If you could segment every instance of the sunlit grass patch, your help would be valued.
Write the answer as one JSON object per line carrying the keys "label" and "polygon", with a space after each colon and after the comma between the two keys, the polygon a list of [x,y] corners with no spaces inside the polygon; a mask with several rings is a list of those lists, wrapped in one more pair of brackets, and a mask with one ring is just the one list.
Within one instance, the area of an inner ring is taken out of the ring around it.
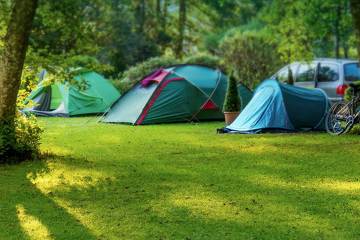
{"label": "sunlit grass patch", "polygon": [[17,205],[16,207],[18,219],[23,230],[27,235],[28,238],[32,240],[39,239],[48,240],[53,239],[48,229],[43,225],[39,219],[31,215],[27,214],[26,210],[23,205]]}

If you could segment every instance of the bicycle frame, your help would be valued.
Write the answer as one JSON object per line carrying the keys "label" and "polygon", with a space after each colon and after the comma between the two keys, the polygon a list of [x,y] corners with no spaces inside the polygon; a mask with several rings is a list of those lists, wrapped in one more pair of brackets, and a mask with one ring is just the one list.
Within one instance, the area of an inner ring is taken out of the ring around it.
{"label": "bicycle frame", "polygon": [[358,108],[360,105],[360,96],[354,96],[352,100],[349,102],[349,106],[352,112],[350,113],[353,115],[354,123],[358,123],[360,120],[360,110],[358,110]]}

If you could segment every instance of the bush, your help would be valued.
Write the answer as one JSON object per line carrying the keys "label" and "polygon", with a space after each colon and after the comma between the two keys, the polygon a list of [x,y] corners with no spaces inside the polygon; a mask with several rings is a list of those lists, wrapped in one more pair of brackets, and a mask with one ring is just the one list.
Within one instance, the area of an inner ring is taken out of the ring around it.
{"label": "bush", "polygon": [[204,54],[200,54],[192,56],[191,56],[185,59],[184,64],[196,64],[203,65],[207,66],[224,71],[226,70],[220,58],[219,57],[208,54],[206,54],[202,53]]}
{"label": "bush", "polygon": [[225,100],[223,111],[226,112],[239,112],[240,110],[241,104],[240,99],[238,93],[237,86],[237,82],[232,73],[231,76],[229,78],[228,86],[226,95]]}
{"label": "bush", "polygon": [[[350,87],[346,89],[345,93],[344,98],[346,101],[350,101],[352,98],[354,94],[354,89]],[[354,82],[354,84],[360,86],[360,81],[356,81],[358,82]]]}
{"label": "bush", "polygon": [[120,79],[113,79],[112,82],[122,93],[130,89],[134,84],[153,71],[161,67],[166,67],[179,64],[194,64],[205,65],[210,67],[219,69],[224,71],[224,66],[222,63],[220,58],[209,54],[199,54],[197,55],[191,56],[187,58],[182,62],[173,57],[168,56],[158,57],[152,58],[144,62],[138,64],[130,68],[118,77]]}
{"label": "bush", "polygon": [[148,60],[138,64],[130,68],[121,75],[122,82],[123,81],[131,83],[131,85],[135,83],[141,79],[141,78],[150,73],[154,70],[158,68],[177,64],[180,63],[175,58],[171,57],[154,57],[156,58],[151,58]]}
{"label": "bush", "polygon": [[228,69],[235,69],[235,75],[239,80],[252,88],[258,83],[268,77],[281,65],[280,58],[276,50],[276,46],[268,40],[268,38],[266,34],[251,32],[244,32],[236,31],[229,34],[224,38],[220,45],[225,63]]}
{"label": "bush", "polygon": [[117,79],[109,79],[109,80],[118,91],[122,94],[128,90],[132,87],[133,83],[126,81],[122,81],[121,79],[115,78]]}
{"label": "bush", "polygon": [[[0,126],[0,163],[17,161],[36,158],[39,154],[40,136],[41,136],[42,130],[38,124],[35,116],[26,116],[17,110],[15,121],[11,124]],[[34,86],[36,86],[35,81],[37,76],[37,72],[25,67],[22,76],[21,88],[19,91],[16,105],[17,109],[23,109],[31,106],[32,103],[25,104],[25,100]]]}
{"label": "bush", "polygon": [[15,121],[16,144],[15,147],[16,152],[29,157],[36,157],[39,152],[40,140],[40,136],[43,130],[40,127],[35,116],[26,116],[19,113]]}
{"label": "bush", "polygon": [[[42,130],[37,123],[36,117],[32,116],[28,117],[18,112],[13,126],[2,127],[0,130],[0,163],[18,161],[26,159],[32,159],[38,157],[39,151],[40,137]],[[15,143],[11,140],[14,135],[15,133]]]}
{"label": "bush", "polygon": [[351,131],[350,133],[356,135],[360,135],[360,125],[358,124],[359,125],[355,125]]}

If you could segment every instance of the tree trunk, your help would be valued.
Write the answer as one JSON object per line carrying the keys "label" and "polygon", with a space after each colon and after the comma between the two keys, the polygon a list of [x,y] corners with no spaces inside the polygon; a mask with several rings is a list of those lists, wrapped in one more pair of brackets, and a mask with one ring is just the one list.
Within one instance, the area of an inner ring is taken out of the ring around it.
{"label": "tree trunk", "polygon": [[183,54],[184,36],[185,35],[186,17],[186,0],[179,0],[179,19],[178,32],[179,34],[176,49],[175,53],[178,58],[181,58]]}
{"label": "tree trunk", "polygon": [[161,0],[156,0],[156,8],[155,6],[156,10],[155,8],[156,12],[156,16],[157,22],[159,25],[161,22],[162,17],[161,8]]}
{"label": "tree trunk", "polygon": [[360,60],[360,1],[358,0],[350,0],[351,11],[353,19],[354,25],[355,30],[357,35],[357,41],[358,57]]}
{"label": "tree trunk", "polygon": [[32,24],[37,6],[37,0],[15,0],[13,7],[4,41],[5,44],[3,50],[0,60],[0,136],[6,137],[6,141],[7,147],[11,148],[15,142],[14,127],[14,122],[16,110],[16,101],[18,92],[20,85],[22,72],[27,49],[29,36],[31,31]]}
{"label": "tree trunk", "polygon": [[334,25],[334,44],[335,56],[336,58],[340,58],[340,25],[342,10],[339,2],[336,6],[336,15]]}
{"label": "tree trunk", "polygon": [[136,4],[135,9],[135,15],[136,13],[135,19],[137,19],[137,24],[138,29],[137,29],[139,33],[143,33],[144,31],[145,22],[146,16],[146,5],[145,0],[137,0],[135,4]]}
{"label": "tree trunk", "polygon": [[161,0],[156,0],[155,4],[155,8],[156,24],[155,29],[156,27],[156,34],[158,43],[162,42],[161,41],[161,37],[162,25],[163,25],[162,20],[163,20],[161,8]]}
{"label": "tree trunk", "polygon": [[347,42],[344,41],[343,44],[344,58],[347,58],[345,59],[349,58],[349,45],[348,47]]}
{"label": "tree trunk", "polygon": [[165,33],[166,32],[167,22],[168,13],[169,1],[167,0],[163,0],[163,8],[162,12],[163,10],[162,17],[162,29]]}

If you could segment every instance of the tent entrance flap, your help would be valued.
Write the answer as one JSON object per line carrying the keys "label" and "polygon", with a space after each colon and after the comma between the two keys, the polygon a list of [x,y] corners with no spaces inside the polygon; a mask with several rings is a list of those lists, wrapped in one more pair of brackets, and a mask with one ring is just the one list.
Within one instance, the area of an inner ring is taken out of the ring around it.
{"label": "tent entrance flap", "polygon": [[36,107],[34,107],[34,110],[39,111],[48,111],[50,110],[51,100],[52,90],[51,92],[51,87],[45,87],[44,89],[43,87],[43,92],[40,96],[40,98],[38,102]]}
{"label": "tent entrance flap", "polygon": [[203,105],[201,109],[204,110],[214,110],[219,108],[217,106],[211,99],[209,100]]}
{"label": "tent entrance flap", "polygon": [[51,101],[50,110],[55,110],[59,107],[63,100],[63,98],[60,90],[58,85],[57,84],[53,84],[52,86],[51,84]]}
{"label": "tent entrance flap", "polygon": [[147,87],[143,87],[141,83],[138,83],[129,91],[120,97],[120,98],[112,107],[108,112],[105,117],[103,121],[105,122],[112,123],[118,122],[123,123],[128,123],[135,124],[140,115],[145,107],[149,99],[157,88],[159,84],[152,84]]}

